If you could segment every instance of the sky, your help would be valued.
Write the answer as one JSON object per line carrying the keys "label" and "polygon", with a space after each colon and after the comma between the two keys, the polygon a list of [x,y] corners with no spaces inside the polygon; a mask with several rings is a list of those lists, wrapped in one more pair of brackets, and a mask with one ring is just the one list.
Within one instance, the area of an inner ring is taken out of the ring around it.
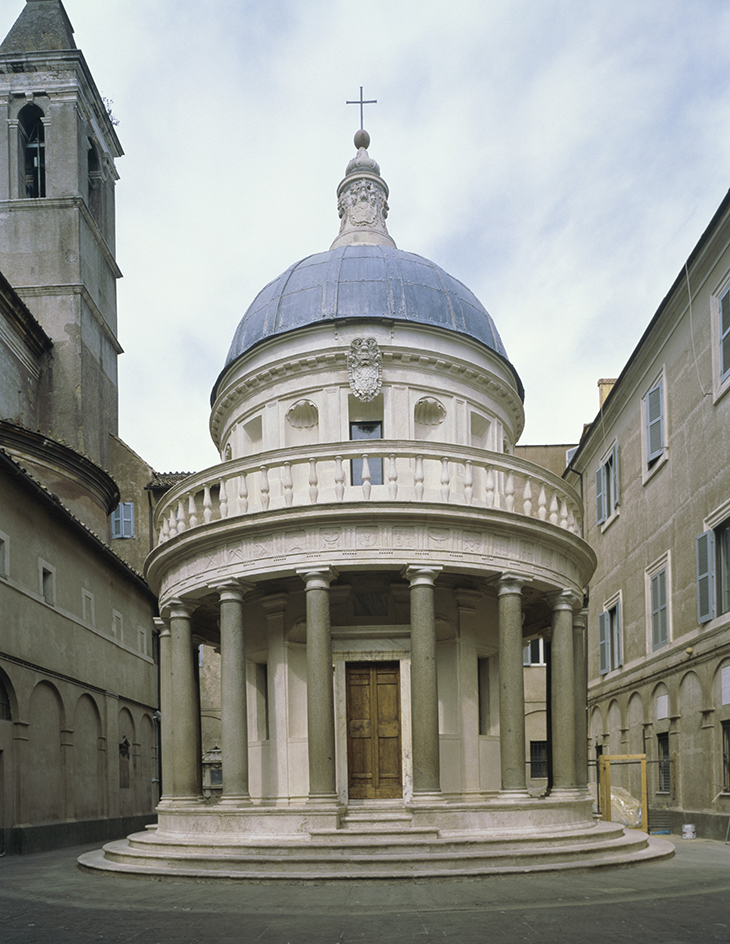
{"label": "sky", "polygon": [[[730,185],[730,3],[710,0],[367,0],[63,0],[100,93],[111,101],[125,155],[117,163],[117,259],[124,275],[118,286],[119,336],[120,436],[158,471],[194,471],[219,461],[208,431],[209,398],[239,320],[259,290],[299,258],[328,249],[339,228],[335,189],[354,150],[360,112],[347,99],[378,99],[364,111],[373,156],[390,188],[388,228],[398,247],[427,257],[467,285],[491,313],[526,391],[524,443],[574,443],[598,410],[597,379],[617,376]],[[0,32],[4,37],[22,8],[22,0],[4,0],[0,12]]]}

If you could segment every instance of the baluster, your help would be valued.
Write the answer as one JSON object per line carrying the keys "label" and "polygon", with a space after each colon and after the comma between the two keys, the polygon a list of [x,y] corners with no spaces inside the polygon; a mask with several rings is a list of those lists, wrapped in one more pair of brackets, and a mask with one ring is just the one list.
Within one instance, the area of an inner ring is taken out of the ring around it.
{"label": "baluster", "polygon": [[514,494],[515,490],[514,479],[514,473],[510,470],[507,475],[506,484],[506,508],[508,512],[514,512]]}
{"label": "baluster", "polygon": [[532,507],[532,502],[531,479],[528,477],[525,482],[523,493],[523,514],[528,517],[531,517]]}
{"label": "baluster", "polygon": [[291,462],[285,462],[283,466],[283,474],[284,498],[286,507],[291,507],[293,502],[293,483],[291,471]]}
{"label": "baluster", "polygon": [[210,491],[210,487],[206,485],[204,488],[203,510],[204,523],[210,523],[213,517],[212,510],[212,504]]}
{"label": "baluster", "polygon": [[317,503],[318,495],[318,486],[317,463],[315,458],[310,458],[309,461],[310,470],[309,475],[309,487],[310,501],[313,505]]}
{"label": "baluster", "polygon": [[247,513],[248,509],[248,493],[246,472],[243,472],[239,479],[239,504],[240,512],[242,515]]}
{"label": "baluster", "polygon": [[262,475],[261,490],[261,499],[263,510],[268,510],[270,501],[270,486],[268,476],[268,470],[267,466],[261,466],[260,469]]}
{"label": "baluster", "polygon": [[341,502],[343,500],[345,488],[344,483],[345,478],[343,462],[343,457],[339,455],[335,457],[336,466],[335,473],[335,492],[337,501]]}
{"label": "baluster", "polygon": [[491,467],[487,467],[486,482],[486,507],[490,508],[494,507],[495,497],[495,487],[494,472]]}
{"label": "baluster", "polygon": [[423,499],[424,491],[424,469],[423,456],[416,456],[415,477],[415,486],[416,498],[419,502]]}
{"label": "baluster", "polygon": [[162,519],[162,523],[159,534],[158,546],[164,543],[169,540],[170,536],[170,532],[169,523],[167,517]]}
{"label": "baluster", "polygon": [[371,490],[371,474],[369,466],[369,458],[367,454],[363,454],[362,459],[362,486],[364,499],[369,501]]}
{"label": "baluster", "polygon": [[228,517],[228,499],[225,480],[221,478],[220,482],[219,495],[219,500],[220,518],[224,519]]}
{"label": "baluster", "polygon": [[395,501],[397,497],[398,486],[397,481],[396,455],[389,455],[389,471],[388,475],[389,485],[389,497],[391,501]]}
{"label": "baluster", "polygon": [[171,508],[169,515],[169,527],[170,537],[175,537],[177,534],[177,523],[175,513]]}
{"label": "baluster", "polygon": [[568,528],[568,514],[567,501],[565,497],[563,497],[560,504],[560,526],[563,530]]}
{"label": "baluster", "polygon": [[538,516],[540,520],[545,521],[547,517],[547,503],[545,486],[542,482],[538,499]]}
{"label": "baluster", "polygon": [[450,480],[449,461],[447,457],[442,457],[441,486],[441,497],[443,502],[448,502],[450,494]]}
{"label": "baluster", "polygon": [[197,527],[199,522],[198,518],[196,501],[195,500],[195,494],[191,493],[188,497],[188,516],[189,526],[191,529]]}
{"label": "baluster", "polygon": [[179,499],[177,506],[176,514],[177,524],[177,533],[180,534],[184,532],[187,528],[187,519],[182,499]]}
{"label": "baluster", "polygon": [[466,460],[465,467],[465,480],[464,487],[466,502],[467,504],[471,505],[473,501],[473,469],[471,460]]}
{"label": "baluster", "polygon": [[567,527],[570,532],[574,534],[578,533],[576,526],[576,522],[573,505],[571,504],[568,510],[569,511],[568,518]]}
{"label": "baluster", "polygon": [[557,492],[554,490],[550,505],[550,514],[549,519],[551,524],[558,525],[558,507]]}

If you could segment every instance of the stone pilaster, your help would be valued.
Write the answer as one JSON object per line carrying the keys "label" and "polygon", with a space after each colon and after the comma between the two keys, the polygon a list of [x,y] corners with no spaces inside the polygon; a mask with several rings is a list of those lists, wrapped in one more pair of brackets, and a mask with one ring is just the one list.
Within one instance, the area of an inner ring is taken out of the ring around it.
{"label": "stone pilaster", "polygon": [[288,701],[287,656],[284,616],[288,601],[288,593],[280,593],[266,596],[261,599],[260,603],[266,615],[268,642],[268,654],[267,665],[271,753],[271,761],[275,769],[275,779],[278,797],[285,797],[289,795],[288,732]]}
{"label": "stone pilaster", "polygon": [[245,589],[237,582],[214,587],[219,592],[221,648],[221,741],[223,789],[221,803],[229,807],[250,804],[249,783],[248,724],[243,608]]}
{"label": "stone pilaster", "polygon": [[573,608],[576,596],[570,591],[562,591],[550,598],[553,612],[551,651],[551,699],[553,794],[566,790],[571,791],[576,788],[576,767],[575,682],[573,638]]}
{"label": "stone pilaster", "polygon": [[306,584],[307,646],[307,702],[309,781],[309,801],[334,801],[336,796],[335,738],[332,648],[330,629],[329,587],[336,574],[330,567],[298,572]]}
{"label": "stone pilaster", "polygon": [[180,601],[172,601],[168,608],[171,638],[171,668],[172,748],[173,783],[170,798],[175,801],[195,801],[200,799],[200,775],[201,759],[198,746],[200,742],[200,723],[192,631],[192,608]]}
{"label": "stone pilaster", "polygon": [[440,796],[440,768],[436,650],[434,583],[442,567],[409,566],[404,573],[410,585],[412,745],[413,757],[413,785],[414,797]]}
{"label": "stone pilaster", "polygon": [[478,672],[476,610],[478,604],[482,597],[480,592],[459,588],[453,591],[459,614],[459,633],[458,666],[460,718],[461,752],[461,793],[475,794],[480,792],[479,739],[479,676]]}
{"label": "stone pilaster", "polygon": [[522,656],[522,579],[505,573],[498,582],[499,612],[499,696],[501,785],[503,794],[520,796],[526,796],[525,723],[524,672]]}

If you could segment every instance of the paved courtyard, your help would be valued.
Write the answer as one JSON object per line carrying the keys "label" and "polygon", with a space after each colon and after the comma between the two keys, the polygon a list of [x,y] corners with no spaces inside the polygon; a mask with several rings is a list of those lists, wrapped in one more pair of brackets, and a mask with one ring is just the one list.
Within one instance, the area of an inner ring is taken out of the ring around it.
{"label": "paved courtyard", "polygon": [[596,944],[624,942],[673,944],[730,942],[730,846],[720,842],[672,837],[678,852],[671,860],[629,868],[576,873],[536,873],[483,879],[319,884],[297,883],[235,883],[159,881],[87,874],[76,868],[77,855],[94,847],[86,846],[30,856],[0,858],[0,941],[4,944],[86,944],[92,942],[155,944],[194,944],[198,942],[282,944],[374,944],[532,942],[543,944]]}

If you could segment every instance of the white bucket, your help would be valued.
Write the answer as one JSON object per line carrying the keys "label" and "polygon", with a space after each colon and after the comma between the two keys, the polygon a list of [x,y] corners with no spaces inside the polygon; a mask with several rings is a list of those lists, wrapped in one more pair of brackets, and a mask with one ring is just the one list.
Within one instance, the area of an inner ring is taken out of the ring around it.
{"label": "white bucket", "polygon": [[682,839],[692,839],[696,838],[695,824],[685,824],[682,828]]}

